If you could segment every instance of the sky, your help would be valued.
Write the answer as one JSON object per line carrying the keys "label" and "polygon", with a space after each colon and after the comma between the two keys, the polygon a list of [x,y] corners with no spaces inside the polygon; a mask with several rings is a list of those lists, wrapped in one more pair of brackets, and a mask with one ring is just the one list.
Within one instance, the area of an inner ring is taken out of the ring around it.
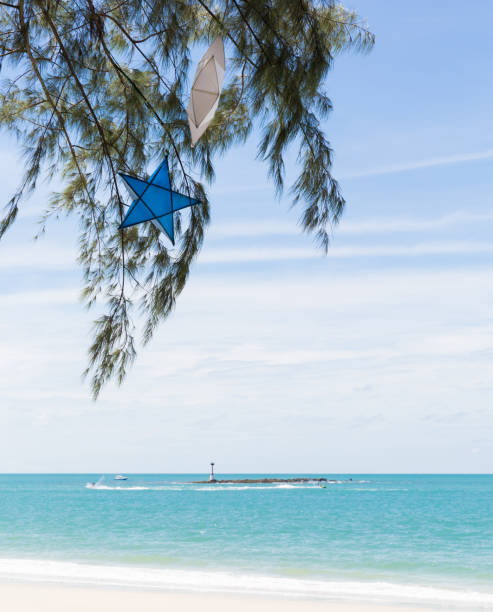
{"label": "sky", "polygon": [[[335,152],[334,172],[348,204],[326,257],[298,227],[299,210],[291,209],[289,196],[277,201],[265,167],[256,158],[255,140],[231,150],[217,162],[215,183],[210,187],[212,219],[204,245],[172,317],[161,326],[150,346],[139,348],[139,357],[121,388],[110,384],[95,403],[80,373],[85,369],[92,316],[80,303],[81,272],[75,263],[75,226],[65,220],[50,223],[46,237],[34,243],[39,217],[47,202],[49,187],[43,184],[25,204],[19,222],[0,243],[0,472],[207,472],[209,461],[215,461],[217,474],[281,472],[336,473],[492,472],[493,466],[493,171],[493,84],[491,74],[493,2],[473,0],[465,14],[463,2],[449,0],[398,2],[379,0],[354,0],[345,4],[366,18],[377,40],[373,51],[368,55],[351,54],[337,57],[326,84],[335,109],[324,126]],[[5,134],[0,134],[0,193],[6,203],[21,177],[18,146]],[[296,167],[289,165],[287,183],[295,177]]]}

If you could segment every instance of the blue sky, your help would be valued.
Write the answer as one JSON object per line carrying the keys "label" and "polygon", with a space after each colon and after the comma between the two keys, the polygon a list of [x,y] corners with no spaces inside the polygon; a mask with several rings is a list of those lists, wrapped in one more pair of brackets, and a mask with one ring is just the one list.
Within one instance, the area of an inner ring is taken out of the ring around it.
{"label": "blue sky", "polygon": [[[264,166],[255,159],[255,142],[231,150],[217,165],[217,180],[209,191],[214,210],[208,237],[174,314],[143,351],[122,388],[109,386],[95,404],[80,376],[85,366],[91,316],[78,301],[82,274],[75,264],[75,230],[70,222],[51,223],[47,236],[34,244],[37,217],[46,203],[48,187],[43,185],[24,205],[23,216],[0,245],[0,471],[191,472],[206,470],[208,462],[215,459],[218,473],[279,471],[350,472],[490,472],[493,461],[493,315],[493,209],[491,204],[493,185],[493,86],[491,78],[493,4],[477,0],[469,4],[449,1],[399,2],[364,0],[348,3],[367,19],[378,40],[371,54],[339,56],[326,84],[335,108],[325,128],[335,150],[334,174],[340,181],[348,206],[326,258],[297,227],[298,211],[289,209],[289,199],[276,200]],[[4,134],[0,136],[0,177],[5,202],[20,178],[17,146]]]}

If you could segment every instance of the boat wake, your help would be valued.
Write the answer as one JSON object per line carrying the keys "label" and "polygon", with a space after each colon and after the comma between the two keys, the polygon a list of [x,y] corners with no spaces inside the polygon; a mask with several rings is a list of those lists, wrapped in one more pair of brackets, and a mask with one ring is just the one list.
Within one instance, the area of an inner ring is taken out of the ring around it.
{"label": "boat wake", "polygon": [[129,491],[134,490],[150,490],[152,487],[136,486],[111,486],[94,483],[86,483],[85,487],[88,489],[99,490],[124,490]]}
{"label": "boat wake", "polygon": [[[223,491],[230,492],[250,490],[262,491],[271,490],[317,490],[330,486],[347,484],[347,481],[327,481],[322,488],[318,483],[308,484],[294,484],[284,483],[267,485],[261,484],[244,485],[230,484],[216,484],[198,485],[194,483],[180,483],[160,484],[144,483],[137,485],[109,485],[103,484],[103,477],[99,481],[86,483],[85,488],[93,490],[116,491],[141,491],[145,490],[158,491],[178,491],[221,492]],[[358,481],[366,483],[370,481]]]}

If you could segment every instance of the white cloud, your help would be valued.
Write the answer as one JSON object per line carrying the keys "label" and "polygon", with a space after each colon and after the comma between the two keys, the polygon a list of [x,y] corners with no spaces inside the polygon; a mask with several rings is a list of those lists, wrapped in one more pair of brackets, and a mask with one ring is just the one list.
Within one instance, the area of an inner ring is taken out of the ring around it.
{"label": "white cloud", "polygon": [[233,348],[231,351],[223,353],[222,358],[226,361],[235,361],[256,363],[260,363],[270,366],[285,366],[334,361],[365,359],[378,359],[395,357],[397,353],[393,350],[382,348],[363,350],[347,350],[343,349],[333,350],[315,350],[307,348],[301,349],[292,347],[282,350],[273,350],[267,346],[251,345],[245,344]]}
{"label": "white cloud", "polygon": [[[38,447],[44,447],[42,469],[58,470],[62,451],[66,470],[121,468],[122,463],[134,469],[191,470],[200,456],[212,453],[231,469],[241,461],[245,469],[275,469],[271,456],[282,456],[284,469],[291,469],[289,448],[297,447],[306,458],[300,469],[308,469],[311,454],[335,428],[354,447],[362,445],[355,458],[372,452],[372,444],[363,432],[384,430],[377,443],[393,438],[404,444],[410,431],[446,431],[450,428],[485,427],[479,412],[487,407],[493,373],[491,307],[493,300],[493,268],[483,269],[374,271],[370,274],[298,276],[264,282],[251,276],[226,280],[195,275],[179,300],[176,311],[140,355],[123,388],[108,387],[97,404],[91,403],[88,386],[79,381],[85,363],[91,314],[64,307],[70,292],[53,291],[55,308],[49,308],[49,290],[12,295],[2,304],[0,388],[0,431],[9,431],[0,444],[1,465],[14,466],[13,457],[18,456],[17,469],[40,469]],[[260,454],[251,459],[252,434]],[[269,444],[269,453],[263,454],[262,443]],[[467,447],[483,445],[481,438]],[[457,416],[465,404],[468,410]]]}
{"label": "white cloud", "polygon": [[47,269],[59,270],[72,268],[76,266],[76,250],[65,247],[55,246],[54,241],[47,240],[40,243],[31,241],[30,243],[17,246],[9,245],[0,247],[0,268],[22,268]]}
{"label": "white cloud", "polygon": [[[461,153],[405,162],[396,163],[354,172],[342,173],[338,174],[339,180],[343,180],[363,178],[393,174],[423,169],[488,160],[493,158],[493,149],[487,149],[487,150],[468,153]],[[259,182],[253,181],[254,182],[240,184],[236,183],[229,185],[217,187],[211,190],[211,193],[218,195],[251,193],[263,191],[267,189],[272,192],[272,186],[263,180]]]}
{"label": "white cloud", "polygon": [[423,231],[434,230],[455,225],[476,224],[493,221],[493,212],[489,211],[481,212],[471,212],[463,210],[459,210],[449,214],[438,217],[433,217],[425,219],[415,219],[403,217],[373,220],[363,220],[359,222],[345,222],[344,218],[337,227],[337,233],[346,234],[363,234]]}
{"label": "white cloud", "polygon": [[[288,237],[297,236],[303,231],[295,222],[269,220],[257,222],[220,223],[212,226],[203,249],[198,258],[198,263],[229,263],[295,260],[304,260],[324,257],[323,252],[314,245],[295,247],[277,246],[217,247],[215,240],[223,238],[252,238],[270,236]],[[458,225],[473,224],[483,225],[493,221],[493,213],[489,211],[474,211],[460,210],[443,216],[426,219],[398,218],[363,220],[359,222],[343,221],[333,230],[336,239],[351,235],[377,235],[410,232],[419,233]],[[464,254],[489,254],[493,252],[493,243],[442,240],[431,242],[415,242],[411,244],[376,244],[372,245],[346,244],[339,246],[333,243],[329,248],[327,258],[342,259],[364,257],[404,257]],[[77,268],[75,249],[57,244],[49,235],[45,241],[0,245],[0,269],[26,268],[59,271]]]}
{"label": "white cloud", "polygon": [[251,237],[277,235],[296,235],[300,233],[301,229],[295,222],[290,222],[274,220],[256,221],[245,221],[212,224],[208,232],[208,239],[243,237]]}
{"label": "white cloud", "polygon": [[[197,260],[199,264],[242,263],[293,260],[320,259],[340,259],[382,257],[407,257],[445,255],[460,255],[493,254],[493,243],[459,241],[423,242],[406,245],[364,245],[330,246],[327,255],[315,246],[294,248],[272,247],[219,248],[210,243],[205,245]],[[0,268],[16,269],[23,268],[50,270],[54,271],[76,269],[77,265],[75,251],[65,248],[47,246],[42,249],[32,248],[5,247],[0,253]]]}
{"label": "white cloud", "polygon": [[[362,220],[358,222],[348,221],[343,218],[339,224],[333,228],[335,236],[350,234],[388,234],[406,232],[416,232],[431,231],[456,225],[463,226],[467,224],[481,224],[487,222],[493,222],[493,211],[475,211],[459,210],[452,213],[438,217],[422,218],[397,217]],[[301,227],[294,220],[290,222],[269,219],[264,221],[253,222],[249,221],[232,223],[219,223],[211,226],[208,235],[208,239],[245,237],[282,236],[292,236],[299,235],[302,231]]]}
{"label": "white cloud", "polygon": [[444,270],[437,268],[385,271],[375,270],[364,273],[320,275],[293,274],[280,282],[258,280],[254,275],[244,276],[234,281],[227,279],[191,277],[189,284],[180,298],[177,313],[203,312],[203,304],[211,302],[213,306],[207,317],[219,316],[223,309],[233,312],[234,304],[240,305],[242,311],[253,311],[255,318],[261,310],[285,312],[309,309],[314,311],[350,313],[354,310],[373,308],[380,309],[383,305],[387,309],[402,305],[415,308],[417,304],[435,303],[434,313],[443,303],[448,305],[447,315],[451,316],[458,310],[478,309],[484,306],[484,314],[491,312],[489,299],[493,300],[493,268],[489,266],[477,269],[455,268]]}
{"label": "white cloud", "polygon": [[[384,245],[370,246],[350,245],[342,247],[334,246],[330,247],[327,254],[327,259],[335,259],[365,257],[412,257],[430,255],[493,254],[493,243],[469,242],[438,242],[436,243],[421,243],[409,245]],[[276,247],[266,248],[258,247],[221,249],[212,247],[205,247],[198,259],[199,263],[230,263],[309,259],[326,257],[323,253],[315,248],[288,248]]]}
{"label": "white cloud", "polygon": [[493,149],[483,151],[463,154],[458,154],[403,163],[393,164],[375,168],[359,172],[342,175],[340,179],[348,179],[370,177],[405,172],[427,168],[485,160],[493,158]]}
{"label": "white cloud", "polygon": [[79,302],[80,289],[72,288],[66,289],[50,289],[35,291],[29,291],[0,294],[0,303],[3,307],[12,306],[28,305],[33,306],[48,305],[50,306],[68,304],[74,304]]}

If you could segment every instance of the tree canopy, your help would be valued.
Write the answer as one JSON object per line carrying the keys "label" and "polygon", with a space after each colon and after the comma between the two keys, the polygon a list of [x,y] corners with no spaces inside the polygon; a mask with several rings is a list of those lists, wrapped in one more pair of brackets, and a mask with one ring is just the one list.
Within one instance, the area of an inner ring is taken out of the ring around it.
{"label": "tree canopy", "polygon": [[[368,51],[375,39],[357,15],[330,0],[16,0],[0,3],[0,52],[3,81],[0,96],[0,127],[16,135],[23,149],[25,173],[17,192],[10,199],[0,223],[0,239],[15,220],[24,195],[35,190],[39,177],[60,178],[64,188],[53,193],[41,216],[43,222],[53,215],[75,215],[79,222],[79,260],[84,272],[83,298],[88,305],[104,304],[104,312],[95,320],[88,369],[95,398],[110,377],[121,382],[135,355],[135,316],[138,311],[144,315],[143,342],[149,342],[158,324],[171,313],[202,243],[209,218],[210,203],[205,187],[214,177],[214,156],[247,138],[255,125],[259,135],[258,156],[265,161],[278,193],[285,188],[284,160],[288,146],[297,147],[298,174],[290,188],[294,203],[301,208],[301,226],[327,250],[331,228],[339,219],[345,205],[338,184],[331,174],[332,150],[320,124],[333,108],[323,86],[336,54],[348,50]],[[144,177],[168,151],[174,187],[203,202],[175,218],[176,248],[170,249],[151,222],[119,231],[128,200],[117,177],[118,170]],[[207,46],[218,34],[224,38],[227,60],[226,78],[216,118],[193,149],[186,116],[193,50]]]}

